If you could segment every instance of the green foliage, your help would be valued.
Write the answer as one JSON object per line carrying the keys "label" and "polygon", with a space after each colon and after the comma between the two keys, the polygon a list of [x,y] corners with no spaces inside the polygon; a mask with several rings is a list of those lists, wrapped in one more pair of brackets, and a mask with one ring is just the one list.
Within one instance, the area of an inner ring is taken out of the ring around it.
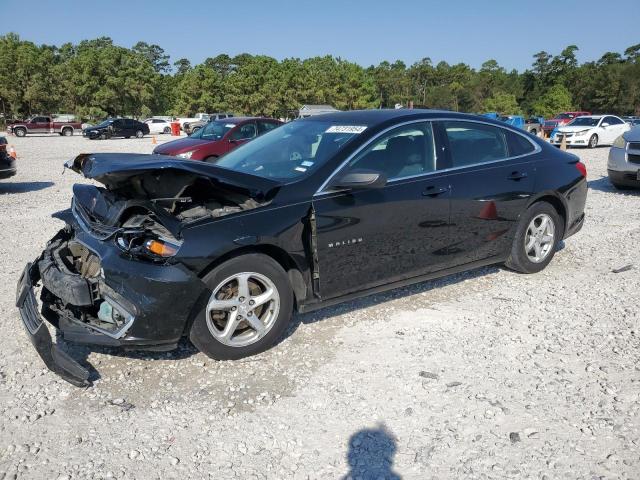
{"label": "green foliage", "polygon": [[91,119],[119,115],[146,116],[152,114],[190,115],[202,111],[229,111],[238,114],[289,117],[304,104],[330,104],[340,109],[392,108],[397,104],[472,112],[495,111],[505,114],[532,113],[550,116],[571,108],[619,114],[640,114],[640,44],[631,46],[623,52],[605,52],[599,60],[579,65],[576,58],[577,46],[569,45],[556,55],[543,51],[534,54],[531,68],[525,72],[507,71],[491,58],[476,70],[465,64],[433,63],[428,56],[409,66],[401,61],[387,62],[365,68],[340,58],[325,56],[305,59],[289,58],[279,61],[271,57],[244,53],[233,57],[221,53],[194,66],[185,57],[171,64],[169,57],[160,46],[139,41],[130,49],[114,45],[110,38],[104,37],[56,46],[39,45],[20,39],[14,32],[0,36],[0,112],[9,117],[20,117],[38,113],[69,112]]}
{"label": "green foliage", "polygon": [[486,99],[484,103],[484,111],[493,112],[497,112],[501,114],[520,114],[521,112],[515,96],[514,94],[502,92],[496,92],[494,95]]}
{"label": "green foliage", "polygon": [[561,84],[557,84],[553,86],[540,97],[538,101],[533,104],[533,109],[536,114],[546,117],[551,117],[559,112],[565,111],[569,111],[573,109],[571,94],[565,86]]}

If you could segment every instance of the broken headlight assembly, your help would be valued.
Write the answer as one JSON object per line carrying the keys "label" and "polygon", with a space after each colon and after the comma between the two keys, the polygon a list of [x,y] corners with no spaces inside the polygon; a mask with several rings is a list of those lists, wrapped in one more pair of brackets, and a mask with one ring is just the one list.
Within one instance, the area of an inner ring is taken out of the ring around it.
{"label": "broken headlight assembly", "polygon": [[160,261],[175,256],[183,243],[175,240],[169,240],[159,237],[142,234],[124,233],[116,237],[116,242],[119,247],[126,252],[139,258],[147,259],[153,261]]}

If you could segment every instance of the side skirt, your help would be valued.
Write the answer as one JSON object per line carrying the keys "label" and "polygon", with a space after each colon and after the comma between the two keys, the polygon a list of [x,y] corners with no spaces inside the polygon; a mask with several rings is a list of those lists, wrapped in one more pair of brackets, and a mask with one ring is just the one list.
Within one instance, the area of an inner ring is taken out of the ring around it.
{"label": "side skirt", "polygon": [[454,274],[504,262],[507,257],[503,256],[495,256],[489,258],[430,273],[374,287],[364,290],[337,297],[331,298],[323,301],[299,305],[298,310],[299,313],[306,313],[373,294],[379,293],[434,279],[445,277]]}

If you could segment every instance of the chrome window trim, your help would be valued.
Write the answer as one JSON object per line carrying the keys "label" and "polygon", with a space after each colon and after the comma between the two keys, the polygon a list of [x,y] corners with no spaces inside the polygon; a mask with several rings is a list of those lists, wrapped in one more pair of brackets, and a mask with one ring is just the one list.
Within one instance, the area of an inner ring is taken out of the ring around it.
{"label": "chrome window trim", "polygon": [[[508,157],[501,159],[461,166],[448,168],[400,178],[389,180],[387,185],[401,181],[443,173],[446,173],[466,168],[497,163],[521,158],[536,154],[542,151],[541,147],[526,135],[507,125],[503,126],[485,122],[481,120],[439,117],[437,118],[425,118],[412,120],[393,125],[383,130],[360,147],[350,155],[329,175],[312,197],[334,193],[342,193],[346,190],[329,191],[324,189],[330,182],[352,159],[382,136],[395,128],[413,124],[414,123],[445,121],[452,121],[476,123],[492,127],[505,129],[517,134],[524,138],[534,146],[534,151],[520,155]],[[436,148],[436,140],[434,136],[434,148]]]}

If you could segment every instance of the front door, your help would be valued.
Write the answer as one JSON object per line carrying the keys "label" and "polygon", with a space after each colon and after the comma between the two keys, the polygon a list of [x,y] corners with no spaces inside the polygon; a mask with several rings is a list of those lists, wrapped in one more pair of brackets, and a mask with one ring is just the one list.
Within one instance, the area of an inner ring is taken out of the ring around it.
{"label": "front door", "polygon": [[414,276],[442,268],[449,245],[448,227],[449,219],[449,187],[447,178],[438,172],[432,129],[430,122],[417,122],[394,129],[380,137],[352,159],[334,178],[338,178],[351,170],[371,170],[384,173],[389,180],[385,187],[366,190],[325,190],[315,195],[313,203],[316,219],[317,251],[318,255],[320,294],[323,299],[335,297]]}
{"label": "front door", "polygon": [[240,145],[249,141],[257,136],[257,128],[255,122],[248,122],[234,128],[229,134],[229,139],[228,143],[225,147],[228,151],[233,149]]}
{"label": "front door", "polygon": [[507,129],[479,122],[448,121],[438,123],[438,127],[443,129],[446,149],[450,170],[449,182],[451,186],[451,247],[448,257],[452,265],[460,265],[508,253],[519,216],[526,208],[534,189],[535,175],[535,162],[531,159],[536,150],[535,145],[524,136]]}

